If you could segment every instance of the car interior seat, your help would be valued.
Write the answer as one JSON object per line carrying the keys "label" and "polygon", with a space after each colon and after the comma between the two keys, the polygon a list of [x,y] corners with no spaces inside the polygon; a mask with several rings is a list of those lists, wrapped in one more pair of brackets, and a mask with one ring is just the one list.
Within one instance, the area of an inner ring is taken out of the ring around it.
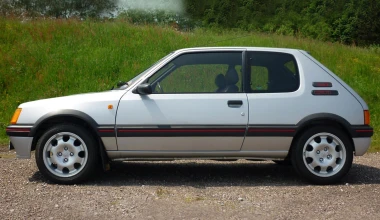
{"label": "car interior seat", "polygon": [[217,93],[221,93],[224,92],[225,86],[226,88],[226,83],[225,76],[222,74],[218,74],[215,79],[215,83],[218,88],[215,92]]}
{"label": "car interior seat", "polygon": [[239,80],[239,76],[234,66],[230,66],[225,76],[226,88],[225,86],[224,92],[229,93],[234,93],[239,92],[239,88],[236,84]]}

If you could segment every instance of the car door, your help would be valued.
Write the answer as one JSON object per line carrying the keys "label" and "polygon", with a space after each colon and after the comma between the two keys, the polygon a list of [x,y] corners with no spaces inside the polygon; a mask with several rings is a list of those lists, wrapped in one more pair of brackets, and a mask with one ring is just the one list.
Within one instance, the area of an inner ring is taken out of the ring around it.
{"label": "car door", "polygon": [[242,51],[217,51],[213,52],[199,52],[183,53],[175,57],[143,82],[152,88],[152,94],[137,94],[134,87],[122,97],[119,106],[116,120],[117,130],[118,151],[239,151],[242,145],[248,121],[248,106],[247,97],[242,88]]}
{"label": "car door", "polygon": [[299,121],[296,119],[304,114],[305,102],[301,98],[299,69],[295,57],[291,54],[285,52],[263,51],[247,51],[246,80],[248,81],[246,90],[250,107],[249,108],[249,124],[247,134],[241,151],[254,151],[267,152],[268,157],[286,156],[292,142],[296,129],[295,123]]}

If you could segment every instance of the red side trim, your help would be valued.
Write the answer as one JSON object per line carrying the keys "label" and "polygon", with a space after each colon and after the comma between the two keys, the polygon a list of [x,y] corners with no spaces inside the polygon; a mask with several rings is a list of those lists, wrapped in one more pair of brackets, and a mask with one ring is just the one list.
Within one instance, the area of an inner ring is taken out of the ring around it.
{"label": "red side trim", "polygon": [[373,130],[356,130],[356,132],[373,132]]}
{"label": "red side trim", "polygon": [[245,132],[245,129],[233,129],[235,130],[229,129],[190,129],[119,129],[118,132]]}
{"label": "red side trim", "polygon": [[253,128],[249,129],[249,132],[295,132],[295,129],[256,129]]}
{"label": "red side trim", "polygon": [[114,130],[112,129],[101,129],[99,130],[97,131],[99,132],[103,132],[101,133],[105,132],[107,133],[110,132],[114,132]]}
{"label": "red side trim", "polygon": [[30,132],[31,129],[23,128],[6,128],[6,132]]}

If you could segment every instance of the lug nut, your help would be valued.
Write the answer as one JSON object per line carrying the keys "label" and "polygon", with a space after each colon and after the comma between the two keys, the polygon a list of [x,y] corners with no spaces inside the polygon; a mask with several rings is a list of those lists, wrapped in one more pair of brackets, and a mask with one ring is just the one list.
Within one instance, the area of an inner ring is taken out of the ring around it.
{"label": "lug nut", "polygon": [[65,157],[64,162],[68,162],[68,159],[66,158]]}
{"label": "lug nut", "polygon": [[320,151],[318,150],[315,152],[318,154],[320,154]]}
{"label": "lug nut", "polygon": [[72,152],[71,151],[70,156],[74,156],[74,153]]}
{"label": "lug nut", "polygon": [[321,163],[322,162],[325,160],[322,158],[319,159]]}
{"label": "lug nut", "polygon": [[68,147],[64,147],[64,150],[67,151],[68,149]]}
{"label": "lug nut", "polygon": [[324,151],[328,151],[328,148],[326,147],[325,146]]}
{"label": "lug nut", "polygon": [[60,152],[59,151],[58,156],[62,156],[62,152]]}
{"label": "lug nut", "polygon": [[328,155],[327,158],[330,159],[332,158],[332,155]]}

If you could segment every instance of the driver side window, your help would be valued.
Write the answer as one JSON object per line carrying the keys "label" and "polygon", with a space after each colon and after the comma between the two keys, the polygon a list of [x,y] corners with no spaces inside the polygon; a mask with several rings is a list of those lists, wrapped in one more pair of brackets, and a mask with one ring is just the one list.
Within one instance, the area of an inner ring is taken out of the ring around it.
{"label": "driver side window", "polygon": [[148,79],[148,83],[152,85],[155,94],[166,93],[170,94],[181,93],[214,93],[218,92],[235,93],[242,91],[242,75],[241,70],[242,56],[242,52],[213,52],[211,53],[192,53],[181,55],[170,62]]}

